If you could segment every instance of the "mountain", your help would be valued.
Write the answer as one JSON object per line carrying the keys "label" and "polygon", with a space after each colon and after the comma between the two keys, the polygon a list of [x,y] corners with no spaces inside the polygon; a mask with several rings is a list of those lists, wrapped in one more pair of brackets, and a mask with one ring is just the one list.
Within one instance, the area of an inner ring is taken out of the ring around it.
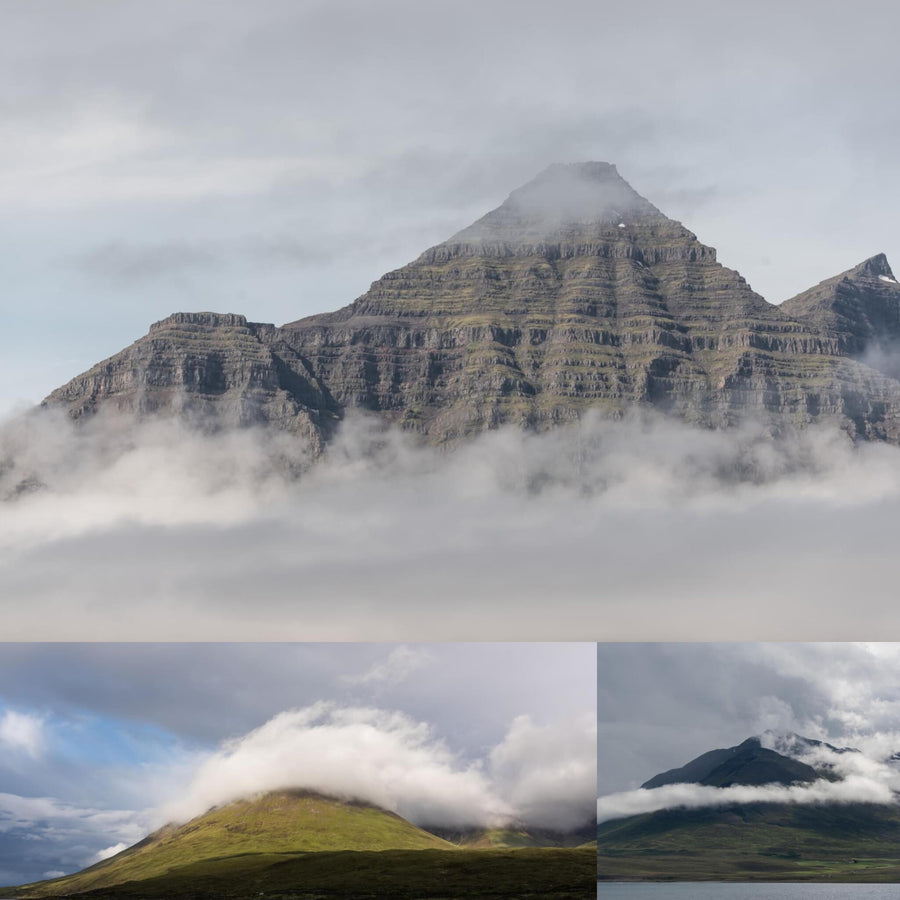
{"label": "mountain", "polygon": [[367,851],[436,849],[455,850],[453,845],[392,813],[364,803],[339,800],[304,791],[279,791],[215,808],[183,825],[167,825],[131,847],[74,875],[41,884],[42,896],[62,895],[156,877],[183,866],[226,857],[335,851]]}
{"label": "mountain", "polygon": [[[557,845],[541,840],[541,835],[515,830],[469,832],[470,843],[449,841],[383,809],[362,802],[342,800],[303,790],[282,790],[219,806],[181,825],[168,825],[114,856],[70,876],[2,890],[3,897],[26,898],[81,896],[88,898],[155,898],[190,897],[196,900],[239,900],[262,895],[298,898],[353,897],[531,898],[548,897],[560,900],[588,900],[593,897],[597,858],[594,847],[574,847],[575,840]],[[578,834],[578,844],[594,835]]]}
{"label": "mountain", "polygon": [[43,403],[82,419],[106,407],[142,414],[174,413],[210,426],[264,424],[304,435],[320,448],[348,410],[366,410],[438,443],[451,442],[506,423],[541,429],[577,419],[590,408],[613,417],[634,406],[654,407],[706,427],[727,427],[750,414],[776,429],[832,420],[856,437],[900,442],[900,383],[890,358],[891,342],[900,332],[900,288],[880,256],[777,307],[755,294],[738,273],[717,263],[716,252],[635,192],[610,164],[593,162],[551,166],[474,224],[374,282],[367,293],[342,309],[274,327],[229,314],[179,313],[153,325],[147,336],[53,392]]}
{"label": "mountain", "polygon": [[789,784],[813,782],[820,777],[813,768],[797,760],[763,747],[758,737],[751,737],[739,745],[730,748],[710,751],[680,767],[657,775],[646,782],[640,787],[650,789],[670,784],[687,783],[724,787],[735,785]]}
{"label": "mountain", "polygon": [[[602,880],[639,880],[900,881],[900,804],[878,804],[861,802],[815,803],[731,802],[703,808],[674,807],[603,822],[598,826],[598,877]],[[837,776],[826,755],[859,752],[851,748],[840,748],[795,734],[779,735],[767,733],[765,741],[779,748],[780,752],[764,747],[761,739],[755,736],[734,747],[709,751],[680,767],[656,775],[641,786],[649,790],[673,784],[692,784],[718,787],[809,784],[820,779],[836,780]],[[826,760],[809,765],[791,755],[808,756],[812,753]]]}

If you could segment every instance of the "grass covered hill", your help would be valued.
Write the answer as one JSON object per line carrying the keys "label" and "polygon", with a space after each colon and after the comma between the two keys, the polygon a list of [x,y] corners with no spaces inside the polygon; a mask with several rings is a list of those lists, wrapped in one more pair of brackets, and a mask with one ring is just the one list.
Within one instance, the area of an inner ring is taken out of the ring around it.
{"label": "grass covered hill", "polygon": [[900,807],[871,804],[765,804],[759,803],[695,809],[669,809],[602,823],[598,828],[598,879],[603,880],[764,881],[900,881]]}
{"label": "grass covered hill", "polygon": [[307,791],[279,791],[217,807],[183,825],[168,825],[115,856],[72,875],[15,888],[0,889],[0,896],[17,899],[78,897],[87,900],[191,898],[195,900],[244,900],[249,897],[302,898],[353,897],[438,898],[464,900],[497,897],[524,900],[593,898],[596,875],[595,847],[538,847],[539,838],[522,831],[483,831],[468,845],[453,842],[416,826],[397,815],[365,803],[335,799]]}

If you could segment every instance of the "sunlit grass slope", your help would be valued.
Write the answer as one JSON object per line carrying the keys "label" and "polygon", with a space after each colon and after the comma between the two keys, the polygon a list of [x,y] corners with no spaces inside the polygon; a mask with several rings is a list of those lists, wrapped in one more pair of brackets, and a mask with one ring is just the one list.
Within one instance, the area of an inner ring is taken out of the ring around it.
{"label": "sunlit grass slope", "polygon": [[452,844],[413,825],[399,816],[373,806],[327,798],[307,792],[282,791],[216,808],[180,826],[169,825],[110,859],[70,876],[18,889],[19,896],[39,896],[62,895],[161,876],[189,865],[232,857],[330,851],[365,851],[437,849],[456,850]]}

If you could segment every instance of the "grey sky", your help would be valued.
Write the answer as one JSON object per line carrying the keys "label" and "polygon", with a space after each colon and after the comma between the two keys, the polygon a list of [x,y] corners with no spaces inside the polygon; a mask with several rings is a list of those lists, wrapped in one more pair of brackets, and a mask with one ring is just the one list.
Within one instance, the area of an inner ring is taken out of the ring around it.
{"label": "grey sky", "polygon": [[854,746],[881,760],[900,745],[900,644],[799,643],[637,644],[600,644],[598,648],[598,790],[600,795],[631,790],[658,773],[684,764],[707,750],[733,746],[766,730],[794,732],[841,746]]}
{"label": "grey sky", "polygon": [[187,741],[214,742],[247,732],[282,710],[329,698],[356,705],[373,704],[401,709],[416,717],[433,722],[459,751],[475,755],[501,738],[513,717],[528,713],[541,723],[594,708],[594,645],[585,643],[557,644],[315,644],[0,644],[0,695],[9,703],[49,709],[83,709],[161,727]]}
{"label": "grey sky", "polygon": [[549,11],[538,2],[457,2],[451,16],[439,3],[266,0],[262,3],[173,2],[9,0],[0,37],[0,234],[4,275],[0,409],[38,400],[49,390],[145,333],[149,323],[179,309],[214,309],[279,323],[349,302],[385,270],[402,264],[500,203],[509,192],[551,162],[596,159],[614,162],[637,190],[674,218],[682,220],[769,300],[780,300],[881,250],[897,256],[899,175],[894,151],[900,126],[893,95],[900,68],[894,45],[900,13],[876,0],[855,4],[766,2],[747,7],[705,2],[643,4],[642,10],[565,0]]}

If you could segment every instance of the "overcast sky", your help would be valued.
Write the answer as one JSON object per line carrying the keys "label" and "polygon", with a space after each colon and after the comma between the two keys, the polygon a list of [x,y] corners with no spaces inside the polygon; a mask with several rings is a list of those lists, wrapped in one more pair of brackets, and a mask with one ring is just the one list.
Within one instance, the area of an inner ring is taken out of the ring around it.
{"label": "overcast sky", "polygon": [[419,821],[430,817],[435,824],[484,824],[511,817],[550,827],[574,827],[592,813],[595,782],[595,648],[593,644],[205,644],[54,645],[46,644],[0,644],[0,885],[82,868],[104,850],[133,842],[172,817],[188,818],[237,793],[292,785],[330,792],[354,792]]}
{"label": "overcast sky", "polygon": [[856,747],[870,760],[881,760],[900,749],[900,644],[805,643],[674,643],[640,644],[599,644],[598,650],[598,793],[602,795],[633,790],[656,774],[681,766],[708,750],[731,747],[765,731],[792,732],[841,747]]}
{"label": "overcast sky", "polygon": [[0,411],[37,401],[58,384],[145,334],[149,324],[176,310],[213,309],[279,323],[349,303],[376,278],[477,218],[549,163],[593,159],[614,162],[634,187],[672,217],[683,221],[768,299],[777,302],[880,251],[897,256],[900,180],[895,151],[900,125],[895,96],[900,12],[878,0],[842,3],[644,3],[638,16],[630,7],[565,0],[553,6],[527,0],[442,4],[404,0],[267,0],[251,3],[183,2],[7,0],[0,37],[0,241],[4,282],[0,344]]}

